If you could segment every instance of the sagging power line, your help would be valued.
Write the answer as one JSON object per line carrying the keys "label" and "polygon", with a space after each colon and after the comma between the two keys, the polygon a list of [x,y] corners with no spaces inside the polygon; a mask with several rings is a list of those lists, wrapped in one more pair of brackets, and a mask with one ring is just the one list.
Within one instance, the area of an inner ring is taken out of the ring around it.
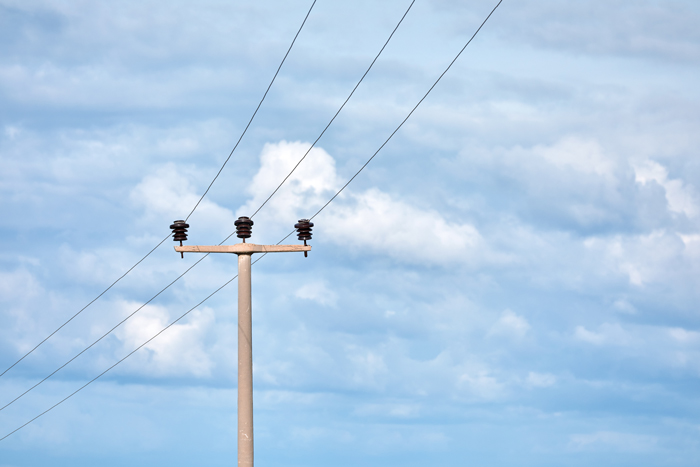
{"label": "sagging power line", "polygon": [[[486,23],[504,0],[500,0],[453,59],[428,90],[396,128],[380,146],[355,173],[326,203],[309,218],[310,221],[315,218],[330,205],[369,164],[394,136],[432,91],[470,44]],[[94,378],[60,401],[22,425],[2,437],[0,442],[44,415],[75,395],[100,378],[170,328],[208,300],[239,276],[236,275],[214,291],[196,305],[177,318],[164,328],[128,354]],[[296,231],[292,231],[276,244],[279,245]],[[234,231],[218,245],[221,245],[237,232]],[[251,266],[267,255],[263,255],[251,264]],[[210,254],[206,253],[197,263]]]}
{"label": "sagging power line", "polygon": [[[254,212],[250,217],[253,218],[279,190],[295,171],[328,129],[345,106],[374,65],[385,49],[415,3],[415,0],[413,0],[409,5],[397,24],[370,64],[345,100],[319,135],[303,156],[296,164],[289,173],[280,183],[275,189],[267,198]],[[175,279],[159,291],[147,301],[104,334],[62,365],[57,369],[12,400],[0,408],[1,411],[15,402],[50,378],[81,355],[106,337],[150,303],[196,266],[209,255],[205,255],[196,262]],[[233,232],[218,244],[221,245],[229,239],[236,232]],[[183,220],[178,222],[186,223],[188,217]],[[169,236],[160,242],[159,247]],[[59,331],[59,327],[52,335]],[[65,326],[70,320],[65,323],[61,327]],[[72,320],[77,314],[70,319]],[[47,338],[42,343],[49,339]],[[252,122],[252,118],[249,123]],[[204,198],[202,197],[200,201]]]}
{"label": "sagging power line", "polygon": [[[217,173],[205,191],[187,216],[186,221],[193,214],[229,161],[245,135],[270,90],[304,26],[317,1],[313,1],[283,58],[267,88],[235,145]],[[169,234],[132,266],[92,300],[26,353],[1,373],[0,378],[4,375],[42,345],[100,298],[153,253],[157,249],[171,236]]]}

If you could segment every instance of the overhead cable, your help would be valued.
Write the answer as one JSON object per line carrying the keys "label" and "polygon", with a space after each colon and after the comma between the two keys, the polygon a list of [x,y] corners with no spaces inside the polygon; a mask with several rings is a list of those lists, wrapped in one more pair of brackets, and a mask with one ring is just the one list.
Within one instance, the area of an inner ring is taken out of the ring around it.
{"label": "overhead cable", "polygon": [[[192,215],[206,195],[230,159],[246,133],[277,77],[279,73],[307,20],[317,0],[314,0],[305,17],[275,73],[264,94],[231,152],[203,194],[187,216],[186,221]],[[169,235],[162,240],[151,250],[91,301],[56,329],[20,358],[2,372],[0,376],[1,377],[32,353],[70,322],[101,297],[147,258],[171,236]]]}
{"label": "overhead cable", "polygon": [[125,322],[137,313],[166,290],[170,287],[193,268],[206,258],[210,254],[206,254],[187,269],[174,280],[147,301],[101,336],[62,365],[38,382],[18,396],[0,408],[1,411],[8,407],[28,393],[43,383],[55,374],[80,356],[110,334]]}
{"label": "overhead cable", "polygon": [[[492,10],[452,61],[434,83],[426,93],[412,109],[407,116],[397,127],[378,149],[348,181],[344,186],[333,195],[310,219],[314,218],[319,214],[360,174],[382,149],[392,138],[430,93],[480,31],[496,10],[501,4],[503,0],[500,0]],[[201,305],[235,279],[238,276],[235,276],[213,292],[195,306],[190,309],[152,337],[103,372],[57,403],[19,427],[2,437],[0,442],[50,411],[67,400],[98,379],[139,350],[186,316],[192,311]],[[295,232],[292,231],[276,244],[279,244]],[[262,254],[252,265],[261,260],[267,254]],[[220,243],[222,244],[236,232],[235,231]]]}
{"label": "overhead cable", "polygon": [[305,17],[291,44],[273,77],[258,105],[245,128],[238,140],[216,175],[211,182],[190,213],[189,213],[185,219],[186,222],[197,208],[221,173],[240,143],[243,137],[246,133],[261,106],[274,82],[280,70],[291,50],[293,46],[312,10],[317,0],[314,0]]}
{"label": "overhead cable", "polygon": [[388,38],[362,76],[343,103],[326,126],[299,161],[295,165],[290,172],[280,183],[270,195],[250,217],[253,218],[277,192],[288,179],[307,156],[331,125],[350,99],[353,95],[380,56],[411,9],[416,0],[413,0]]}
{"label": "overhead cable", "polygon": [[86,309],[114,286],[118,282],[135,268],[168,239],[171,236],[169,235],[162,240],[151,250],[128,270],[91,301],[41,341],[37,345],[27,352],[19,359],[1,373],[0,376],[1,377],[19,363],[60,330]]}
{"label": "overhead cable", "polygon": [[[137,313],[176,282],[209,255],[206,254],[174,280],[112,328],[84,349],[47,376],[15,398],[0,408],[1,411],[40,385],[70,363],[110,334],[125,322]],[[413,0],[388,38],[376,56],[344,102],[323,130],[319,136],[292,170],[272,193],[254,213],[258,213],[263,207],[275,194],[309,153],[330,126],[367,75],[403,21],[415,2],[415,0]],[[225,239],[218,245],[222,244],[227,240],[236,232],[234,232]]]}

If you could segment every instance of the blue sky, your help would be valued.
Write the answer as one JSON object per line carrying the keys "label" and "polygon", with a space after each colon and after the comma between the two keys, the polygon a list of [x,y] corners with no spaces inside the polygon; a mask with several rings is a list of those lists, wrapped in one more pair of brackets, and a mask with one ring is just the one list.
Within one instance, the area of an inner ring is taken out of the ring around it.
{"label": "blue sky", "polygon": [[[699,96],[700,6],[692,1],[505,1],[433,92],[360,176],[316,219],[312,254],[267,256],[253,267],[256,459],[259,465],[310,466],[516,465],[695,466],[700,462],[700,328],[699,291],[700,229]],[[309,8],[311,1],[22,1],[0,0],[0,241],[0,371],[4,370],[118,278],[166,235],[171,222],[188,214],[234,146]],[[112,371],[68,401],[0,443],[0,466],[230,465],[236,457],[236,290],[234,282]],[[386,40],[410,1],[318,2],[246,136],[190,221],[190,244],[217,244],[232,232],[234,219],[257,209],[326,125]],[[374,153],[428,89],[496,4],[483,1],[418,0],[360,88],[293,177],[254,218],[253,242],[278,243],[299,218],[311,215]],[[0,437],[33,418],[115,363],[235,275],[236,258],[221,255],[209,257],[88,352],[0,413]],[[200,258],[174,254],[170,240],[29,357],[0,378],[0,406],[11,401],[123,319]]]}

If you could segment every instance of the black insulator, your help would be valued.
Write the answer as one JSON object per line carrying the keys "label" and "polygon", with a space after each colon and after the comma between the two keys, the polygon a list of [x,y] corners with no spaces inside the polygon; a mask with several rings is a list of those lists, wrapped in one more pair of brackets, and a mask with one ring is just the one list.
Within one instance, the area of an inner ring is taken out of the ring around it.
{"label": "black insulator", "polygon": [[298,234],[298,239],[306,241],[312,239],[312,227],[315,225],[307,219],[302,219],[294,226],[297,230]]}
{"label": "black insulator", "polygon": [[242,239],[245,244],[245,239],[251,237],[251,229],[254,222],[248,217],[243,216],[238,218],[234,223],[236,229],[237,237]]}
{"label": "black insulator", "polygon": [[173,237],[174,241],[178,241],[182,242],[187,240],[187,230],[190,226],[182,220],[176,220],[170,227],[173,231]]}
{"label": "black insulator", "polygon": [[[187,230],[190,226],[183,220],[176,220],[170,227],[173,231],[173,241],[179,241],[182,247],[182,242],[187,240]],[[185,257],[181,251],[181,257]]]}
{"label": "black insulator", "polygon": [[[294,226],[297,230],[298,234],[298,239],[304,241],[304,245],[306,245],[306,242],[312,238],[312,227],[315,225],[308,219],[300,219],[296,225]],[[306,258],[308,256],[306,250],[304,254]]]}

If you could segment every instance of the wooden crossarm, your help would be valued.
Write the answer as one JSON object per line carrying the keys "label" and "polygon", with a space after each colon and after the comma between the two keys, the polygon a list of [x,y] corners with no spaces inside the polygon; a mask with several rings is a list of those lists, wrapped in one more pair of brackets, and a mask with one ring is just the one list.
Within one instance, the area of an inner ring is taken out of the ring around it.
{"label": "wooden crossarm", "polygon": [[264,253],[287,252],[303,252],[311,250],[311,246],[305,245],[260,245],[248,243],[238,243],[240,244],[228,245],[204,246],[197,245],[177,246],[174,247],[176,252],[211,253],[222,253],[243,254]]}

